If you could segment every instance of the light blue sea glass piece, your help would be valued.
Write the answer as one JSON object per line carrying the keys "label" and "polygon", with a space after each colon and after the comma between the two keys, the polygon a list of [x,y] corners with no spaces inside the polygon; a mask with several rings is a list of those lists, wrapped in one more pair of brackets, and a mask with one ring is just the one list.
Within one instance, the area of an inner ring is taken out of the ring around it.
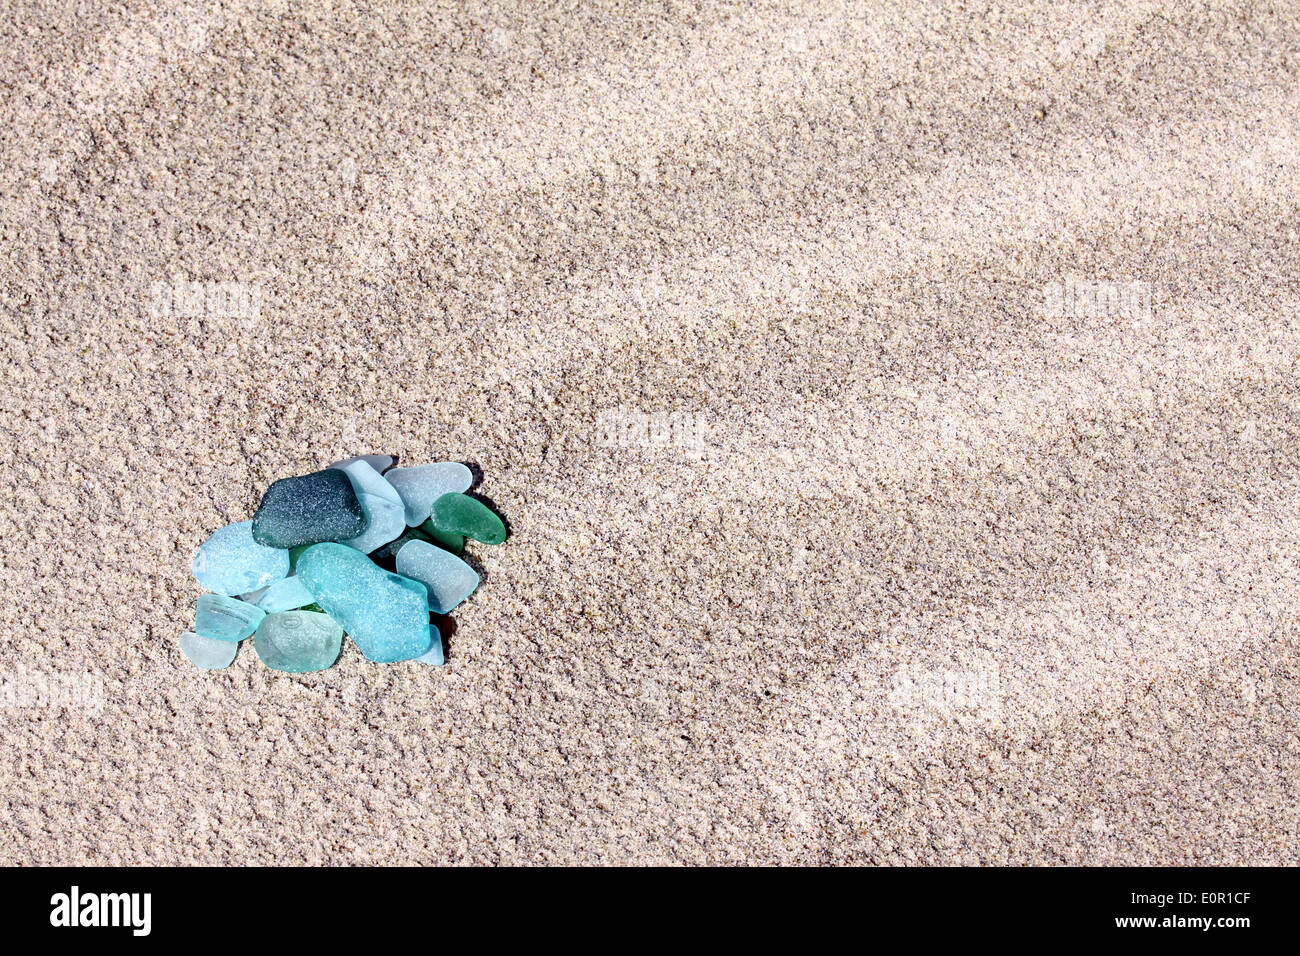
{"label": "light blue sea glass piece", "polygon": [[230,597],[214,594],[204,594],[199,597],[197,603],[195,632],[201,637],[219,641],[238,642],[252,635],[265,616],[265,612],[258,607]]}
{"label": "light blue sea glass piece", "polygon": [[203,637],[194,632],[184,632],[178,639],[180,647],[188,659],[201,670],[217,670],[226,668],[233,662],[239,646],[238,642],[219,640]]}
{"label": "light blue sea glass piece", "polygon": [[406,530],[405,509],[401,497],[389,482],[367,461],[359,459],[337,469],[344,472],[352,482],[353,488],[369,521],[365,531],[359,536],[339,542],[363,553],[368,554],[398,537]]}
{"label": "light blue sea glass piece", "polygon": [[471,595],[479,583],[478,574],[462,559],[439,547],[420,540],[412,540],[403,546],[396,556],[396,570],[398,574],[424,584],[428,592],[430,610],[445,615]]}
{"label": "light blue sea glass piece", "polygon": [[436,626],[431,625],[432,646],[428,652],[420,657],[414,659],[415,663],[437,666],[442,666],[445,662],[444,649],[440,631]]}
{"label": "light blue sea glass piece", "polygon": [[295,575],[281,580],[267,588],[256,602],[257,606],[269,614],[274,614],[304,607],[314,602],[314,597]]}
{"label": "light blue sea glass piece", "polygon": [[397,459],[393,456],[380,454],[368,454],[348,458],[334,463],[330,466],[331,468],[344,469],[349,465],[357,461],[365,461],[382,474],[395,465]]}
{"label": "light blue sea glass piece", "polygon": [[206,589],[228,597],[254,591],[286,576],[289,571],[288,551],[259,544],[251,538],[252,521],[244,521],[225,526],[214,533],[201,545],[193,560],[192,569],[196,580]]}
{"label": "light blue sea glass piece", "polygon": [[432,644],[427,591],[423,584],[384,570],[358,550],[341,544],[323,543],[309,548],[299,556],[296,568],[298,577],[312,594],[316,602],[347,631],[367,659],[385,663],[416,659],[430,651]]}
{"label": "light blue sea glass piece", "polygon": [[327,614],[309,611],[292,610],[266,616],[259,626],[254,639],[254,648],[265,664],[273,669],[291,673],[307,673],[326,669],[333,665],[340,653],[343,635],[343,628]]}
{"label": "light blue sea glass piece", "polygon": [[404,504],[406,526],[417,526],[429,518],[435,501],[444,494],[468,491],[472,483],[472,474],[466,465],[456,462],[445,461],[437,463],[392,469],[383,476],[399,494]]}

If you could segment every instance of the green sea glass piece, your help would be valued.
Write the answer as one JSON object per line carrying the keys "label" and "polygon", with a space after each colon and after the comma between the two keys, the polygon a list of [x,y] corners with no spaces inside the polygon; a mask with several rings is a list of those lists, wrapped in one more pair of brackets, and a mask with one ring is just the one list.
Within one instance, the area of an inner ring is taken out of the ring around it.
{"label": "green sea glass piece", "polygon": [[446,614],[470,596],[479,584],[478,574],[462,559],[430,543],[419,541],[413,541],[406,544],[397,555],[396,568],[398,574],[424,584],[428,592],[429,609],[439,614]]}
{"label": "green sea glass piece", "polygon": [[322,542],[350,539],[367,532],[369,523],[367,515],[346,473],[332,468],[310,474],[281,479],[272,483],[263,496],[252,521],[252,537],[261,544],[285,549]]}
{"label": "green sea glass piece", "polygon": [[435,502],[431,517],[435,528],[443,532],[462,535],[489,545],[498,545],[506,539],[506,530],[502,519],[481,502],[464,494],[452,493],[443,495]]}
{"label": "green sea glass piece", "polygon": [[214,533],[200,546],[193,560],[192,571],[199,584],[206,589],[227,596],[235,596],[260,589],[287,575],[289,571],[289,556],[287,551],[257,543],[252,534],[253,521],[244,521],[225,526]]}
{"label": "green sea glass piece", "polygon": [[420,525],[420,530],[434,543],[453,554],[459,556],[464,553],[465,540],[463,535],[442,531],[435,527],[432,518]]}
{"label": "green sea glass piece", "polygon": [[292,673],[307,673],[326,669],[333,665],[341,652],[343,628],[327,614],[298,610],[292,610],[267,615],[257,629],[253,647],[265,664],[272,669]]}
{"label": "green sea glass piece", "polygon": [[467,491],[472,483],[472,474],[467,466],[458,462],[445,461],[436,463],[391,469],[382,476],[397,490],[404,504],[406,525],[417,526],[430,517],[433,504],[444,494]]}
{"label": "green sea glass piece", "polygon": [[202,670],[215,670],[227,668],[233,661],[239,646],[238,642],[219,640],[203,637],[194,632],[186,632],[179,636],[178,642],[184,654],[195,666]]}
{"label": "green sea glass piece", "polygon": [[265,612],[252,604],[222,595],[204,594],[199,597],[197,603],[195,633],[201,637],[219,641],[238,642],[252,635],[265,616]]}
{"label": "green sea glass piece", "polygon": [[423,584],[383,570],[364,554],[343,544],[319,544],[305,551],[298,560],[297,575],[321,607],[347,631],[367,659],[387,663],[414,659],[427,653],[432,645],[427,592]]}

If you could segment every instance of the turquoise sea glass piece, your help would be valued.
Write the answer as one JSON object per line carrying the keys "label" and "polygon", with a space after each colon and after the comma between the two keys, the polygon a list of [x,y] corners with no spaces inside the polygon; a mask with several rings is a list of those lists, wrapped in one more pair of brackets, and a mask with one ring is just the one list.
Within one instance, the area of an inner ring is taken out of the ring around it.
{"label": "turquoise sea glass piece", "polygon": [[343,628],[327,614],[308,611],[293,610],[267,615],[257,629],[254,641],[255,651],[269,668],[292,673],[305,673],[327,669],[334,664],[340,654],[343,635]]}
{"label": "turquoise sea glass piece", "polygon": [[283,579],[268,587],[255,603],[268,614],[272,614],[305,607],[314,602],[314,597],[295,575]]}
{"label": "turquoise sea glass piece", "polygon": [[389,482],[365,460],[356,460],[337,470],[349,479],[369,522],[364,532],[357,536],[345,540],[340,539],[341,543],[367,554],[400,536],[405,529],[404,508],[401,497]]}
{"label": "turquoise sea glass piece", "polygon": [[233,596],[257,590],[287,575],[289,571],[289,556],[286,550],[265,546],[255,541],[252,535],[252,521],[244,521],[225,526],[214,533],[199,548],[192,562],[193,574],[201,586],[208,590],[227,596]]}
{"label": "turquoise sea glass piece", "polygon": [[414,662],[433,666],[441,666],[445,663],[444,648],[441,633],[436,626],[431,625],[432,646],[428,652],[421,656],[413,659]]}
{"label": "turquoise sea glass piece", "polygon": [[238,642],[252,635],[265,616],[265,612],[258,607],[230,597],[214,594],[204,594],[199,597],[197,603],[195,632],[202,637],[220,641]]}
{"label": "turquoise sea glass piece", "polygon": [[396,570],[398,574],[424,584],[428,592],[429,609],[440,614],[448,613],[472,594],[479,584],[478,574],[462,559],[432,544],[417,540],[408,542],[399,552],[396,559]]}
{"label": "turquoise sea glass piece", "polygon": [[283,549],[326,541],[338,541],[355,537],[367,531],[367,517],[351,481],[337,470],[326,469],[312,474],[281,479],[272,483],[263,496],[253,519],[252,536],[259,543]]}
{"label": "turquoise sea glass piece", "polygon": [[238,642],[219,640],[203,637],[194,632],[185,632],[177,639],[185,656],[197,667],[202,670],[216,670],[226,668],[233,662],[239,646]]}
{"label": "turquoise sea glass piece", "polygon": [[437,463],[392,469],[383,476],[399,494],[404,504],[406,526],[417,526],[430,517],[433,505],[442,495],[467,491],[472,483],[472,474],[466,465],[456,462],[445,461]]}
{"label": "turquoise sea glass piece", "polygon": [[502,519],[480,501],[464,494],[454,493],[441,496],[434,505],[431,517],[435,528],[443,532],[462,535],[487,544],[494,545],[502,543],[506,537],[506,530]]}
{"label": "turquoise sea glass piece", "polygon": [[320,544],[306,550],[298,559],[297,576],[314,596],[317,603],[347,631],[367,659],[387,663],[414,659],[428,653],[432,644],[427,591],[423,584],[384,570],[363,553],[342,544]]}

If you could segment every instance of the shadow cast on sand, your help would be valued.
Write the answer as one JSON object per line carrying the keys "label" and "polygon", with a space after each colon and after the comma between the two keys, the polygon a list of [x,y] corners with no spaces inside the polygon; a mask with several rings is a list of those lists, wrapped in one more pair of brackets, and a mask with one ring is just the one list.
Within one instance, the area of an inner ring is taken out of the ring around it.
{"label": "shadow cast on sand", "polygon": [[484,473],[481,467],[477,462],[471,461],[460,462],[470,470],[472,476],[470,489],[471,491],[481,485],[484,479]]}
{"label": "shadow cast on sand", "polygon": [[457,622],[451,614],[444,614],[431,613],[431,623],[436,626],[441,635],[443,647],[444,659],[451,659],[451,638],[455,635],[457,628]]}

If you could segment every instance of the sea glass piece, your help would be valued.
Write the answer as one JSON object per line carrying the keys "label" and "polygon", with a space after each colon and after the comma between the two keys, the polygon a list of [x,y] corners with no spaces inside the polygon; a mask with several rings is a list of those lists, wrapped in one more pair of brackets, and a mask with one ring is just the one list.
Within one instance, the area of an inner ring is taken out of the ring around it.
{"label": "sea glass piece", "polygon": [[310,474],[281,479],[272,483],[263,496],[252,521],[252,536],[258,542],[272,547],[288,549],[313,543],[351,539],[364,533],[368,527],[367,515],[346,473],[332,468]]}
{"label": "sea glass piece", "polygon": [[394,487],[374,467],[364,460],[359,459],[344,465],[331,467],[330,471],[340,471],[348,477],[356,491],[381,497],[392,503],[400,505],[403,501]]}
{"label": "sea glass piece", "polygon": [[342,544],[319,544],[305,551],[298,560],[297,575],[314,596],[317,603],[347,631],[367,659],[378,662],[394,662],[414,659],[428,652],[432,644],[427,592],[423,584],[384,570],[363,553]]}
{"label": "sea glass piece", "polygon": [[413,659],[415,663],[437,666],[441,666],[445,663],[444,648],[441,633],[436,626],[431,625],[432,646],[428,652],[421,656]]}
{"label": "sea glass piece", "polygon": [[463,535],[442,531],[435,527],[431,517],[420,526],[420,530],[434,543],[455,555],[460,556],[464,553],[465,540]]}
{"label": "sea glass piece", "polygon": [[506,530],[501,518],[480,501],[464,494],[454,493],[443,495],[435,502],[431,518],[435,528],[444,532],[462,535],[490,545],[500,544],[505,540]]}
{"label": "sea glass piece", "polygon": [[414,540],[427,542],[429,538],[421,528],[408,528],[397,538],[369,553],[372,560],[389,570],[395,570],[395,561],[397,553],[408,543]]}
{"label": "sea glass piece", "polygon": [[230,597],[214,594],[204,594],[199,597],[197,603],[195,632],[202,637],[220,641],[238,642],[252,635],[265,616],[265,611],[251,604]]}
{"label": "sea glass piece", "polygon": [[287,575],[289,571],[289,553],[282,549],[263,545],[254,540],[252,533],[253,521],[244,521],[225,526],[214,533],[199,548],[192,562],[193,574],[201,586],[208,590],[227,596],[233,596],[257,590]]}
{"label": "sea glass piece", "polygon": [[404,504],[406,526],[417,526],[430,517],[433,505],[442,495],[467,491],[472,483],[472,474],[466,465],[456,462],[445,461],[436,463],[393,469],[385,474],[384,478],[397,490]]}
{"label": "sea glass piece", "polygon": [[399,551],[396,561],[396,570],[398,574],[424,584],[427,590],[430,610],[440,614],[446,614],[470,596],[479,584],[479,577],[472,567],[458,557],[432,544],[421,541],[410,541]]}
{"label": "sea glass piece", "polygon": [[291,576],[275,583],[266,589],[256,604],[268,614],[274,614],[304,607],[314,602],[314,597],[296,576]]}
{"label": "sea glass piece", "polygon": [[218,670],[228,667],[236,656],[239,644],[235,642],[206,638],[194,632],[186,632],[180,635],[178,642],[186,657],[197,667],[202,670]]}
{"label": "sea glass piece", "polygon": [[357,460],[335,471],[350,480],[369,522],[364,532],[357,536],[346,539],[339,539],[341,543],[367,554],[395,539],[405,530],[404,507],[401,497],[389,482],[366,461]]}
{"label": "sea glass piece", "polygon": [[268,614],[257,629],[254,641],[254,647],[258,655],[269,668],[290,673],[305,673],[327,669],[334,664],[340,654],[344,632],[341,626],[327,614],[298,610]]}
{"label": "sea glass piece", "polygon": [[395,465],[397,460],[395,456],[376,454],[368,454],[351,457],[334,463],[329,467],[339,469],[344,469],[349,465],[357,461],[365,461],[382,474]]}

